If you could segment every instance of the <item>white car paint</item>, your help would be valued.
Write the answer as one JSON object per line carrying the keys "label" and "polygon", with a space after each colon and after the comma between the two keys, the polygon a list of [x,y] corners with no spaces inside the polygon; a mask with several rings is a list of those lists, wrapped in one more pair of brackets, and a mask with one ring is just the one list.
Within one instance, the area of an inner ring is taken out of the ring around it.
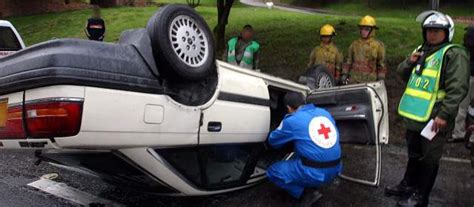
{"label": "white car paint", "polygon": [[[14,35],[13,39],[14,38],[19,42],[21,49],[25,48],[25,45],[23,40],[18,32],[13,25],[9,22],[4,20],[0,20],[0,27],[6,28],[11,30],[12,31],[12,35]],[[14,53],[15,51],[6,51],[1,49],[1,44],[0,46],[0,58],[1,58]]]}
{"label": "white car paint", "polygon": [[[58,149],[66,152],[71,150],[88,152],[96,150],[111,150],[118,151],[129,160],[155,178],[159,178],[156,182],[163,183],[179,191],[178,195],[206,195],[227,192],[248,187],[264,179],[264,169],[255,169],[253,176],[247,181],[247,185],[219,190],[203,190],[197,187],[180,174],[174,167],[158,154],[154,149],[177,147],[190,147],[209,144],[238,143],[253,143],[264,142],[270,130],[270,107],[256,104],[251,104],[235,101],[219,100],[219,96],[226,93],[254,98],[264,101],[269,101],[269,86],[288,91],[294,91],[306,94],[313,93],[308,87],[273,76],[237,67],[223,62],[217,61],[219,80],[216,92],[208,103],[193,107],[183,105],[162,94],[151,94],[82,86],[59,85],[26,90],[24,94],[25,102],[56,98],[71,98],[84,100],[83,106],[82,123],[80,131],[76,136],[50,139],[27,139],[29,143],[40,142],[47,143],[42,149]],[[374,123],[380,123],[380,129],[376,131],[378,139],[377,145],[388,142],[388,117],[387,113],[381,120],[382,111],[387,111],[387,98],[384,85],[380,82],[371,84],[350,86],[322,90],[335,90],[342,91],[357,88],[369,87],[374,89],[370,92],[373,103]],[[23,99],[23,92],[18,92],[1,96],[0,99],[8,98],[9,104],[21,104]],[[19,142],[25,140],[1,140],[0,149],[25,148],[20,147]],[[222,123],[222,129],[220,133],[209,132],[207,123],[217,121]],[[380,163],[380,151],[377,151],[377,158]],[[376,181],[380,179],[379,172]]]}

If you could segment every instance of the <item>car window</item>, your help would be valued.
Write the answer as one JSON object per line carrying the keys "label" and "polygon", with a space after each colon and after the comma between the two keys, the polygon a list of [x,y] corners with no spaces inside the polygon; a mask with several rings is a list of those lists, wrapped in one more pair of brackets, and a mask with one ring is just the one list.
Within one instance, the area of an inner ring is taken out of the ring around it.
{"label": "car window", "polygon": [[21,49],[21,45],[15,34],[11,28],[7,27],[0,27],[0,51],[16,51]]}

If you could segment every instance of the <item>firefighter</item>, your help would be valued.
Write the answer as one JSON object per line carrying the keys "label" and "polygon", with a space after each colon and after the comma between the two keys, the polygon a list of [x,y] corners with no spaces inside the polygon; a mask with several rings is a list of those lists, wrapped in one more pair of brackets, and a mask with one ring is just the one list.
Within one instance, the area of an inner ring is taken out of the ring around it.
{"label": "firefighter", "polygon": [[346,84],[351,83],[359,83],[370,82],[380,80],[384,80],[387,72],[387,69],[385,65],[385,48],[383,43],[375,38],[375,32],[378,28],[374,17],[368,16],[364,16],[360,21],[358,25],[359,26],[360,38],[352,43],[349,48],[347,60],[343,66],[343,71],[341,77],[341,81]]}
{"label": "firefighter", "polygon": [[100,7],[96,6],[94,6],[92,10],[92,16],[87,21],[85,30],[86,35],[89,39],[90,40],[99,41],[103,41],[105,36],[106,27],[105,26],[105,21],[101,18],[101,14]]}
{"label": "firefighter", "polygon": [[337,83],[339,82],[340,74],[342,70],[343,55],[342,54],[333,42],[333,38],[336,36],[336,32],[333,26],[328,24],[326,24],[320,28],[320,38],[321,42],[319,46],[315,47],[312,51],[310,55],[308,66],[309,68],[317,64],[321,64],[325,65],[333,76]]}
{"label": "firefighter", "polygon": [[231,38],[228,42],[226,52],[223,59],[224,60],[231,64],[239,66],[243,68],[257,70],[259,61],[259,55],[260,46],[258,42],[254,40],[254,31],[251,25],[245,25],[242,30],[240,36]]}
{"label": "firefighter", "polygon": [[278,128],[271,133],[268,138],[268,143],[274,148],[279,149],[286,145],[291,144],[294,146],[295,158],[285,161],[281,161],[271,165],[267,171],[267,175],[268,179],[287,191],[290,195],[296,199],[301,199],[302,204],[309,205],[321,198],[321,194],[317,192],[309,193],[302,197],[305,188],[315,188],[325,183],[331,182],[341,172],[342,166],[340,162],[341,152],[339,141],[339,134],[334,120],[329,112],[312,104],[305,105],[305,98],[303,94],[291,92],[284,96],[284,102],[287,107],[289,113],[285,117]]}
{"label": "firefighter", "polygon": [[[399,206],[427,206],[429,202],[429,196],[436,179],[443,150],[443,146],[446,140],[447,129],[452,127],[460,103],[467,94],[469,86],[469,80],[468,57],[464,47],[460,45],[451,44],[454,34],[454,24],[450,16],[434,11],[429,11],[421,13],[417,18],[422,24],[424,43],[414,50],[410,57],[401,63],[398,69],[408,83],[399,105],[398,112],[404,119],[407,128],[406,135],[409,159],[403,179],[398,185],[386,187],[386,194],[408,196],[410,197],[398,201]],[[430,129],[437,134],[430,140],[424,137],[420,133],[431,119],[433,124]]]}

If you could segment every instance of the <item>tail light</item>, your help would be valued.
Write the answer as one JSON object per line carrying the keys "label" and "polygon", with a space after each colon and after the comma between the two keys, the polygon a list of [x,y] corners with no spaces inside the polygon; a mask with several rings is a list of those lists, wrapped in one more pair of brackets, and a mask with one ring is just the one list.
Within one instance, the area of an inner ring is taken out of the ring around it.
{"label": "tail light", "polygon": [[82,108],[83,104],[82,100],[73,101],[67,100],[61,100],[57,101],[53,100],[46,100],[44,101],[39,101],[25,104],[25,110],[26,114],[25,119],[28,137],[35,138],[41,138],[60,137],[73,136],[79,133],[82,116]]}
{"label": "tail light", "polygon": [[22,105],[18,105],[14,106],[8,106],[6,109],[6,114],[0,116],[5,116],[3,125],[0,129],[0,139],[22,139],[26,138],[26,136],[23,124],[23,120]]}

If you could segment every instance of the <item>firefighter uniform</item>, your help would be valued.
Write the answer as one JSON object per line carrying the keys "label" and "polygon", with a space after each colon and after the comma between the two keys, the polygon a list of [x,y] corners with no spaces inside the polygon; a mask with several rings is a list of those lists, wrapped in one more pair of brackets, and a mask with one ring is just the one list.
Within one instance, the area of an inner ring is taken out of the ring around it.
{"label": "firefighter uniform", "polygon": [[327,24],[320,28],[320,37],[328,36],[331,37],[331,42],[328,44],[321,42],[320,45],[314,48],[311,53],[309,59],[308,67],[315,66],[313,65],[321,64],[325,65],[333,76],[335,80],[339,80],[342,69],[343,56],[337,47],[333,42],[332,39],[336,34],[335,29],[330,25]]}
{"label": "firefighter uniform", "polygon": [[304,191],[305,187],[317,187],[322,184],[330,182],[341,172],[342,166],[340,162],[341,152],[339,141],[339,134],[334,120],[326,110],[316,107],[312,104],[302,106],[302,107],[292,114],[287,115],[276,130],[271,133],[268,139],[268,143],[274,148],[282,148],[285,144],[294,143],[295,156],[292,160],[278,162],[269,167],[267,174],[268,179],[287,191],[295,198],[300,198]]}
{"label": "firefighter uniform", "polygon": [[359,24],[359,27],[368,27],[372,28],[369,37],[356,40],[349,47],[347,59],[343,67],[343,71],[344,79],[348,78],[350,83],[360,83],[376,81],[385,79],[387,73],[387,69],[385,63],[385,47],[382,42],[374,38],[377,27],[374,18],[367,15],[366,17],[362,18]]}

